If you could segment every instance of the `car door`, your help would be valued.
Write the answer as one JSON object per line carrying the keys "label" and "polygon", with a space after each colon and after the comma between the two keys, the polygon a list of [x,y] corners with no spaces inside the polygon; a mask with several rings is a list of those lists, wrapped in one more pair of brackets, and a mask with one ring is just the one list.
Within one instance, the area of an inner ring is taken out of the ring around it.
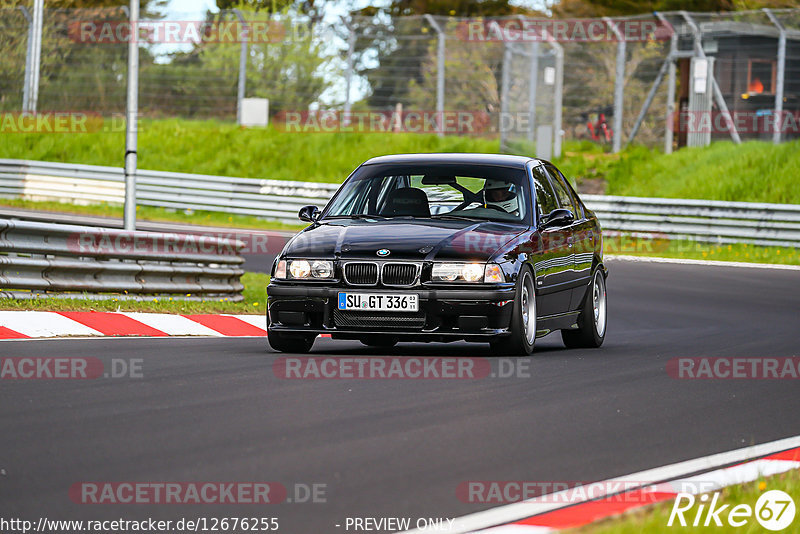
{"label": "car door", "polygon": [[591,273],[594,249],[592,223],[586,216],[583,206],[563,175],[555,166],[548,164],[546,168],[560,205],[563,208],[569,209],[574,214],[574,221],[569,227],[570,235],[568,239],[573,265],[570,275],[571,299],[570,310],[578,309],[582,303]]}
{"label": "car door", "polygon": [[572,231],[569,227],[565,228],[554,227],[543,229],[541,224],[549,213],[560,206],[543,166],[531,168],[533,180],[534,195],[536,203],[536,225],[538,229],[534,234],[535,241],[533,249],[540,252],[534,258],[533,263],[536,285],[538,314],[542,316],[555,315],[568,312],[570,306],[572,287],[570,283],[573,277],[573,263],[568,241]]}

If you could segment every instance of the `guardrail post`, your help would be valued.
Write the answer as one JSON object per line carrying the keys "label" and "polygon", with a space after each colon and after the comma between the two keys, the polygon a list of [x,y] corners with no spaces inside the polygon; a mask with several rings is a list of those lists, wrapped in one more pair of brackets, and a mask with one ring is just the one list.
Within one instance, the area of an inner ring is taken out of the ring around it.
{"label": "guardrail post", "polygon": [[780,33],[779,36],[777,58],[777,68],[775,94],[775,103],[773,133],[773,142],[778,145],[781,141],[781,124],[782,120],[785,76],[786,50],[786,31],[785,27],[777,18],[769,8],[762,9],[767,15],[772,23],[777,27]]}
{"label": "guardrail post", "polygon": [[444,118],[445,84],[445,40],[446,36],[443,30],[436,20],[429,14],[424,14],[425,18],[437,33],[438,38],[437,47],[437,95],[436,99],[437,115],[437,127],[439,136],[444,136],[444,131],[445,123]]}
{"label": "guardrail post", "polygon": [[130,0],[129,15],[131,32],[128,47],[128,74],[127,97],[126,126],[125,179],[124,229],[130,231],[135,230],[136,222],[136,184],[138,125],[138,36],[139,0]]}

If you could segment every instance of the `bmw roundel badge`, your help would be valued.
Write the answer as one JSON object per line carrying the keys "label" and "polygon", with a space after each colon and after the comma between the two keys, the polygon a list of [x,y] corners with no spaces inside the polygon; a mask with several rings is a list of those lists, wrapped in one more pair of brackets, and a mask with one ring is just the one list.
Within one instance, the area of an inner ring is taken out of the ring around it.
{"label": "bmw roundel badge", "polygon": [[390,255],[390,253],[391,253],[389,249],[380,249],[376,252],[378,256],[384,257]]}

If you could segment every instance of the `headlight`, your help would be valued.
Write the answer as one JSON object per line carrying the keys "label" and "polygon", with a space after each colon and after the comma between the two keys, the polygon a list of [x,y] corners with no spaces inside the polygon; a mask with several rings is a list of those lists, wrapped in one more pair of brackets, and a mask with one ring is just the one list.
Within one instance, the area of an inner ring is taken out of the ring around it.
{"label": "headlight", "polygon": [[320,280],[327,279],[332,279],[334,275],[334,266],[332,261],[324,260],[309,260],[302,259],[298,260],[282,260],[278,262],[275,277],[281,279],[316,279]]}
{"label": "headlight", "polygon": [[495,283],[504,281],[504,277],[502,271],[499,266],[494,264],[465,263],[438,263],[433,265],[432,272],[432,281],[453,281],[482,282]]}

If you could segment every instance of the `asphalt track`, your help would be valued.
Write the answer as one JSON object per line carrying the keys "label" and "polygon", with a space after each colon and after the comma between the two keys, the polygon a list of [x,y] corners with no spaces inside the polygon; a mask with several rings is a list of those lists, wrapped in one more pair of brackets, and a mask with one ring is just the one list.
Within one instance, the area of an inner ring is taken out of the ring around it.
{"label": "asphalt track", "polygon": [[[88,356],[142,359],[143,378],[51,381],[2,380],[0,390],[0,516],[55,519],[176,518],[203,516],[278,516],[282,532],[305,534],[343,532],[346,517],[452,517],[493,506],[463,502],[455,495],[458,483],[477,480],[583,481],[599,480],[700,456],[800,434],[800,383],[796,380],[677,380],[666,375],[667,360],[681,356],[745,356],[751,358],[800,355],[800,271],[619,262],[610,264],[608,338],[600,350],[565,350],[557,336],[542,338],[529,362],[531,376],[474,380],[286,380],[275,377],[272,365],[276,358],[263,339],[129,339],[2,342],[1,356]],[[68,488],[78,481],[268,481],[327,484],[326,504],[237,505],[78,505],[69,500]],[[399,345],[392,354],[489,356],[488,346],[460,344]],[[357,343],[319,339],[314,353],[336,355],[375,354]]]}

